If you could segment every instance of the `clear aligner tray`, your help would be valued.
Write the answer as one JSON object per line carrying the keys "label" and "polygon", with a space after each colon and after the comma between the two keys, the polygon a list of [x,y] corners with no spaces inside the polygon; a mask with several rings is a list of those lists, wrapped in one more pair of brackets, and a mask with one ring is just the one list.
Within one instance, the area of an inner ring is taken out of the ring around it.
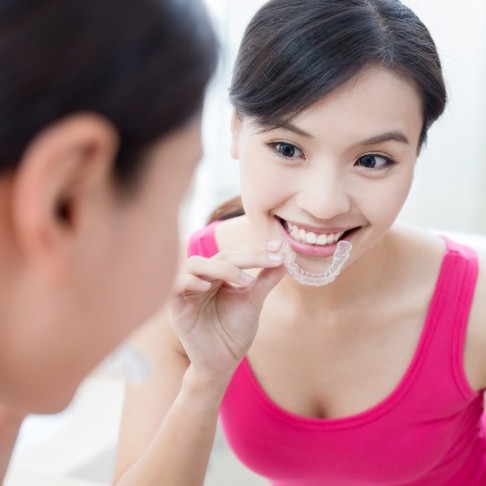
{"label": "clear aligner tray", "polygon": [[318,286],[324,286],[334,281],[340,273],[350,254],[352,247],[351,243],[345,240],[339,241],[336,249],[333,255],[331,264],[323,273],[313,273],[303,270],[295,261],[296,256],[285,239],[282,246],[284,258],[284,265],[289,275],[298,282],[305,285]]}

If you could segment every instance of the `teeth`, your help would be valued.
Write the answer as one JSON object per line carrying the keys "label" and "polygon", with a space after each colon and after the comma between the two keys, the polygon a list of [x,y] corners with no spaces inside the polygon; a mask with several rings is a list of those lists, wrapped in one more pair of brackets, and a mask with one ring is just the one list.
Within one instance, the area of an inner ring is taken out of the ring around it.
{"label": "teeth", "polygon": [[318,234],[310,231],[308,232],[303,229],[298,227],[295,225],[290,223],[286,223],[288,231],[292,237],[299,241],[305,242],[309,244],[323,245],[334,244],[338,242],[338,241],[345,232],[326,234]]}
{"label": "teeth", "polygon": [[315,244],[317,240],[317,236],[316,234],[312,232],[308,232],[305,237],[305,241],[310,244]]}

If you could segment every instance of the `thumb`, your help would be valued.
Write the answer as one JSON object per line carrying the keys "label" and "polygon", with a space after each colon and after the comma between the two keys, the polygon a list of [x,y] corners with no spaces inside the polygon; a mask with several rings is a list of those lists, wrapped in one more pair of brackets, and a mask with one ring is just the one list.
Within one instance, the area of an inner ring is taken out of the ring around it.
{"label": "thumb", "polygon": [[280,267],[268,268],[262,270],[255,279],[255,280],[250,291],[250,298],[256,307],[261,308],[265,299],[269,293],[281,279],[282,279],[286,272],[285,268],[282,264]]}

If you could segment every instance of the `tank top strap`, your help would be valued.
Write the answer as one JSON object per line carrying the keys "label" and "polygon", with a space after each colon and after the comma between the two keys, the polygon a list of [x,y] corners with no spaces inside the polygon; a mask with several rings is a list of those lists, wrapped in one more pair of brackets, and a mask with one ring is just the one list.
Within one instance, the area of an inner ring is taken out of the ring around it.
{"label": "tank top strap", "polygon": [[478,261],[476,253],[473,249],[444,237],[446,245],[446,251],[439,276],[437,280],[435,292],[429,308],[427,319],[432,321],[433,333],[433,339],[429,340],[426,361],[433,364],[429,368],[429,372],[435,375],[435,379],[447,379],[447,374],[452,379],[461,394],[467,401],[477,394],[470,386],[464,371],[464,349],[468,322],[478,274]]}
{"label": "tank top strap", "polygon": [[187,252],[188,256],[192,256],[196,255],[208,258],[212,257],[219,251],[215,237],[215,230],[220,221],[214,221],[205,227],[193,233],[189,239],[187,247]]}

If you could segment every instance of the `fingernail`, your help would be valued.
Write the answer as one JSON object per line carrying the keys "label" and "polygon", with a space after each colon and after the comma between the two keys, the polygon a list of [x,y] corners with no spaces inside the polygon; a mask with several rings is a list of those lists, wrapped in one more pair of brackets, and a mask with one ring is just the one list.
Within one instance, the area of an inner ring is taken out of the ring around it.
{"label": "fingernail", "polygon": [[244,272],[241,272],[239,278],[242,283],[247,284],[252,282],[253,281],[253,277],[250,275]]}
{"label": "fingernail", "polygon": [[269,250],[275,250],[280,248],[282,243],[280,240],[271,240],[266,243],[266,248]]}
{"label": "fingernail", "polygon": [[209,289],[211,286],[211,282],[204,280],[200,280],[199,283],[202,288]]}
{"label": "fingernail", "polygon": [[268,260],[274,262],[281,262],[283,259],[283,255],[279,253],[268,253],[267,256]]}

